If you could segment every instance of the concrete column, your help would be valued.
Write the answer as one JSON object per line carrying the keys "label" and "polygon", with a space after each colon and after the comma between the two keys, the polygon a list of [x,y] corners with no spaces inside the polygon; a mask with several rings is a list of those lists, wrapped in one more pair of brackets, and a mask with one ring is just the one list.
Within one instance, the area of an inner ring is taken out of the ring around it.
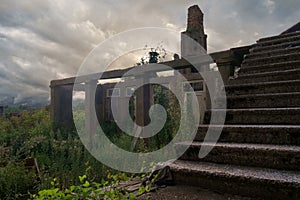
{"label": "concrete column", "polygon": [[[97,80],[91,80],[93,81],[86,82],[85,85],[86,88],[85,93],[85,132],[90,139],[89,141],[92,141],[92,137],[96,134],[97,120],[97,118],[95,106],[95,95],[97,87]],[[93,144],[91,143],[90,143],[91,145]]]}
{"label": "concrete column", "polygon": [[150,85],[144,85],[144,86],[140,88],[137,90],[136,103],[136,123],[140,126],[145,126],[149,124],[150,122],[149,112],[150,108]]}
{"label": "concrete column", "polygon": [[233,66],[231,61],[230,61],[228,62],[217,63],[218,69],[220,73],[223,80],[224,84],[227,84],[231,75],[232,77],[234,73],[234,66]]}
{"label": "concrete column", "polygon": [[51,85],[51,106],[50,110],[51,114],[51,120],[57,124],[55,125],[62,126],[63,128],[70,129],[74,129],[73,115],[72,112],[72,99],[73,85]]}
{"label": "concrete column", "polygon": [[119,119],[116,119],[120,122],[119,123],[126,125],[128,116],[125,114],[127,113],[130,105],[125,102],[129,100],[129,97],[126,96],[126,89],[128,86],[126,82],[122,83],[119,83],[120,95],[121,96],[117,97],[118,105],[118,113]]}
{"label": "concrete column", "polygon": [[91,149],[92,147],[92,138],[96,133],[97,123],[97,119],[95,101],[95,95],[98,81],[96,80],[92,80],[90,81],[85,83],[85,134],[89,137],[90,147]]}
{"label": "concrete column", "polygon": [[137,125],[141,126],[145,126],[149,124],[150,122],[149,111],[151,104],[151,100],[150,98],[151,94],[150,89],[150,85],[148,84],[138,88],[136,95],[136,121]]}
{"label": "concrete column", "polygon": [[[149,112],[151,104],[151,86],[150,84],[146,84],[139,88],[138,89],[136,92],[136,124],[143,127],[148,125],[150,122]],[[149,143],[149,139],[145,138],[144,141],[145,145],[147,146],[151,145]],[[145,80],[149,78],[142,77],[142,81],[145,83],[149,83]],[[140,134],[141,135],[145,134],[144,133],[143,129]]]}
{"label": "concrete column", "polygon": [[105,92],[102,86],[103,85],[97,85],[96,93],[95,98],[95,102],[96,112],[97,118],[99,123],[105,120],[104,116],[105,110],[105,101],[104,103],[105,97]]}

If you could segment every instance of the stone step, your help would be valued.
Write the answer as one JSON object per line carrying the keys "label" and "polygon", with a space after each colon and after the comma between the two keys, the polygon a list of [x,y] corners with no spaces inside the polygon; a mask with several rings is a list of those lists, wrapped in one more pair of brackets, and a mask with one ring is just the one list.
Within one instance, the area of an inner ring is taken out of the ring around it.
{"label": "stone step", "polygon": [[263,82],[283,81],[288,80],[299,80],[300,78],[300,68],[298,69],[284,70],[276,71],[266,72],[251,74],[242,74],[237,77],[238,78],[232,79],[230,80],[229,84],[232,85],[248,83]]}
{"label": "stone step", "polygon": [[290,33],[279,35],[268,37],[262,38],[257,41],[258,43],[260,42],[264,42],[273,40],[285,38],[289,37],[296,36],[300,35],[300,32],[293,32],[291,33]]}
{"label": "stone step", "polygon": [[[240,109],[226,109],[226,115],[225,124],[229,124],[260,125],[300,125],[300,108],[299,107],[295,108],[262,108]],[[204,120],[204,124],[210,124],[210,120],[212,112],[211,110],[205,112]],[[222,117],[221,113],[224,113],[224,110],[218,109],[213,110],[216,115],[216,121],[222,121],[218,117]]]}
{"label": "stone step", "polygon": [[282,55],[290,54],[295,53],[300,53],[300,46],[295,46],[297,47],[293,47],[280,49],[264,51],[262,52],[252,53],[245,55],[244,59],[249,59],[264,58],[273,56]]}
{"label": "stone step", "polygon": [[242,62],[242,67],[247,67],[259,65],[266,64],[271,64],[283,62],[294,61],[299,61],[300,59],[300,55],[297,51],[297,53],[288,54],[284,55],[279,55],[267,57],[262,57],[251,59],[245,59],[243,63]]}
{"label": "stone step", "polygon": [[[293,145],[300,145],[300,126],[292,126],[270,125],[226,125],[222,126],[218,125],[200,125],[196,134],[195,141],[203,141],[206,135],[209,127],[212,135],[215,133],[219,133],[220,128],[223,128],[221,134],[217,142],[245,143],[270,144]],[[213,136],[211,139],[208,137],[206,142],[212,142]]]}
{"label": "stone step", "polygon": [[239,74],[239,75],[243,75],[259,73],[267,72],[280,71],[296,69],[300,69],[300,61],[299,60],[295,61],[283,62],[271,64],[263,64],[254,66],[246,67],[241,67]]}
{"label": "stone step", "polygon": [[259,199],[273,199],[280,200],[284,199],[295,200],[300,198],[300,172],[269,169],[263,168],[249,167],[202,162],[188,161],[178,160],[171,164],[170,167],[175,180],[178,183],[193,185],[198,187],[205,188],[218,192],[229,193],[229,194],[249,196]]}
{"label": "stone step", "polygon": [[227,96],[228,95],[245,95],[256,94],[277,93],[283,93],[300,92],[300,79],[296,80],[281,81],[267,82],[249,83],[243,84],[229,85],[225,86]]}
{"label": "stone step", "polygon": [[227,96],[227,108],[273,108],[294,107],[300,107],[300,92],[296,92],[294,93],[281,93],[259,94],[243,95],[233,96]]}
{"label": "stone step", "polygon": [[287,42],[279,44],[268,46],[258,46],[252,45],[254,46],[250,49],[250,53],[256,53],[261,52],[274,50],[281,49],[289,48],[294,47],[300,46],[300,40],[292,42]]}
{"label": "stone step", "polygon": [[[247,166],[289,170],[300,170],[300,146],[284,145],[262,144],[235,143],[219,143],[197,142],[195,141],[190,145],[184,142],[176,143],[175,148],[176,150],[180,150],[181,148],[185,148],[189,145],[188,149],[185,152],[180,158],[182,160],[203,161],[206,162],[211,162],[223,164],[229,164]],[[200,148],[205,146],[208,147],[213,147],[209,154],[203,158],[199,158],[199,154]]]}
{"label": "stone step", "polygon": [[291,42],[300,41],[300,34],[296,35],[295,35],[288,37],[281,37],[274,39],[266,41],[260,41],[255,44],[254,47],[261,47],[277,45],[279,44]]}

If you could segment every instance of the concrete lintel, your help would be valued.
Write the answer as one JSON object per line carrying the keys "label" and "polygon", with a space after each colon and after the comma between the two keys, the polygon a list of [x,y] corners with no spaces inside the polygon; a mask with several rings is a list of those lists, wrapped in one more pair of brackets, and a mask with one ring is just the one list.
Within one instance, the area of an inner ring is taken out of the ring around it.
{"label": "concrete lintel", "polygon": [[105,72],[103,73],[99,73],[91,74],[77,77],[72,77],[64,79],[54,80],[51,81],[50,86],[51,87],[55,87],[61,85],[69,85],[74,84],[76,78],[76,82],[78,83],[82,83],[87,82],[93,80],[97,80],[101,78],[102,79],[120,78],[121,77],[128,71],[133,68],[128,68],[126,69],[114,70]]}
{"label": "concrete lintel", "polygon": [[[109,79],[118,78],[122,77],[125,73],[134,68],[133,67],[129,68],[109,71],[102,73],[98,73],[82,76],[76,78],[76,82],[81,83],[86,82],[92,80],[97,80],[101,78],[102,79]],[[175,70],[187,68],[191,67],[191,63],[183,59],[179,59],[181,60],[163,62],[157,64],[161,64],[154,67],[149,67],[149,65],[147,65],[137,66],[143,68],[143,73],[153,72],[157,72],[169,70],[168,68],[163,67],[163,65],[167,65]],[[71,77],[69,78],[56,80],[52,80],[50,84],[50,88],[62,85],[70,85],[74,84],[75,80],[75,77]],[[202,56],[204,57],[189,57],[189,59],[196,61],[201,59],[201,63],[196,63],[200,65],[203,64],[209,64],[210,62],[210,58],[205,55]],[[135,74],[130,74],[129,72],[128,76],[133,75],[137,75]]]}

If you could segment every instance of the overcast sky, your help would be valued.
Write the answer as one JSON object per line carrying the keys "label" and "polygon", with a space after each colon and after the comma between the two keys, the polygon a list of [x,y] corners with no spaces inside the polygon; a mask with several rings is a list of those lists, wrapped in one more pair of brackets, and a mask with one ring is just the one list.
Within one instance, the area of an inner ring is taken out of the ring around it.
{"label": "overcast sky", "polygon": [[187,8],[192,5],[198,4],[205,15],[205,30],[208,35],[208,44],[209,52],[213,52],[227,49],[238,46],[252,44],[259,38],[279,34],[300,20],[300,0],[294,0],[202,0],[194,1],[172,0],[155,1],[151,0],[57,0],[0,0],[0,103],[15,98],[16,103],[26,101],[33,103],[38,102],[47,102],[49,98],[49,82],[53,79],[64,78],[75,75],[84,58],[96,45],[115,34],[134,28],[147,27],[167,27],[179,32],[186,28]]}

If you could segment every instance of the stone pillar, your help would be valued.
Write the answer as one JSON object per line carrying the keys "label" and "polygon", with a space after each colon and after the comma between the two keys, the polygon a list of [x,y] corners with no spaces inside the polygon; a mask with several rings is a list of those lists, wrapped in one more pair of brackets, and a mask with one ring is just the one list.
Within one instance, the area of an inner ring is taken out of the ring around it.
{"label": "stone pillar", "polygon": [[92,137],[96,134],[97,120],[97,118],[95,106],[95,95],[97,87],[97,80],[92,80],[90,81],[85,83],[86,90],[85,91],[85,132],[90,139],[89,141],[92,141]]}
{"label": "stone pillar", "polygon": [[55,123],[57,127],[60,126],[67,129],[74,129],[74,124],[73,120],[72,107],[73,86],[72,84],[68,85],[56,85],[52,83],[51,84],[51,105],[50,109],[51,115],[51,120]]}

